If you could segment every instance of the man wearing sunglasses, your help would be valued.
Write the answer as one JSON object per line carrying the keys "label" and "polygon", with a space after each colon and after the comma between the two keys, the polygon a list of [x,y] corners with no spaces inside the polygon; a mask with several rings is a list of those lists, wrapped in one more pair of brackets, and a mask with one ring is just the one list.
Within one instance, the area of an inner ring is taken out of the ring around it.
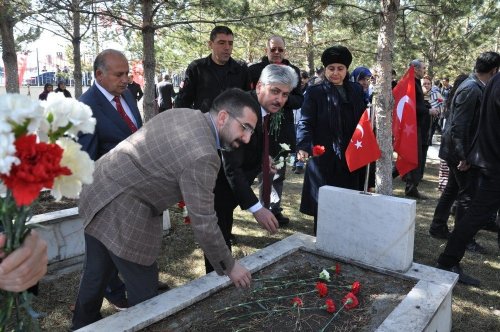
{"label": "man wearing sunglasses", "polygon": [[[269,65],[263,70],[255,90],[248,93],[260,104],[261,109],[258,115],[257,124],[253,126],[237,116],[230,115],[241,127],[245,131],[253,134],[248,144],[242,145],[239,149],[223,150],[221,154],[223,163],[216,182],[214,203],[219,225],[227,245],[231,250],[231,243],[230,239],[233,222],[233,210],[239,205],[241,209],[249,211],[260,225],[272,234],[278,230],[278,220],[271,211],[267,208],[265,199],[259,200],[253,191],[251,186],[257,176],[262,170],[265,160],[269,161],[269,156],[265,156],[265,134],[269,128],[264,128],[264,123],[270,124],[266,119],[272,114],[276,113],[285,105],[291,91],[298,83],[298,78],[293,69],[287,66]],[[206,273],[213,271],[209,261],[205,259]]]}
{"label": "man wearing sunglasses", "polygon": [[[267,44],[265,49],[266,53],[261,62],[255,64],[249,67],[252,90],[256,88],[259,79],[263,70],[267,65],[272,64],[285,65],[290,67],[295,71],[297,78],[297,83],[291,91],[285,104],[279,112],[271,120],[271,124],[279,124],[279,126],[273,125],[273,129],[270,133],[269,146],[270,156],[275,157],[281,150],[280,143],[285,143],[289,145],[294,152],[296,142],[293,110],[301,108],[304,99],[300,87],[300,70],[289,62],[285,57],[286,49],[284,40],[281,36],[273,35],[267,40]],[[287,225],[290,220],[282,214],[281,201],[283,186],[286,170],[286,162],[285,166],[278,170],[278,175],[273,181],[272,185],[276,192],[278,197],[277,201],[271,202],[271,210],[276,217],[281,227]]]}

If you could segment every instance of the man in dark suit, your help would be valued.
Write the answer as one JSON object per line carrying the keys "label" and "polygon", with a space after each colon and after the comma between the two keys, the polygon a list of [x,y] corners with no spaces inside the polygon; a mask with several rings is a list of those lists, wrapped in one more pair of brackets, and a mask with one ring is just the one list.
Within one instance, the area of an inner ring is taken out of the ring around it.
{"label": "man in dark suit", "polygon": [[128,83],[127,87],[128,89],[131,93],[134,98],[138,101],[142,98],[143,94],[143,92],[140,85],[133,80],[133,75],[131,74],[129,74],[128,79]]}
{"label": "man in dark suit", "polygon": [[158,101],[159,112],[160,112],[173,108],[172,99],[176,95],[174,90],[173,85],[170,80],[170,75],[165,74],[162,82],[159,82],[156,87],[156,95],[158,96],[157,103]]}
{"label": "man in dark suit", "polygon": [[[464,255],[466,246],[483,226],[487,224],[491,217],[500,207],[500,132],[497,128],[500,128],[500,74],[497,73],[490,81],[484,91],[484,96],[481,108],[478,128],[466,161],[480,170],[479,185],[470,206],[467,210],[462,222],[455,224],[455,228],[451,234],[443,253],[438,257],[438,268],[448,270],[459,274],[459,282],[470,285],[479,286],[480,281],[463,273],[459,263]],[[497,64],[496,73],[499,69]]]}
{"label": "man in dark suit", "polygon": [[238,89],[230,89],[214,100],[211,111],[205,114],[193,109],[176,109],[158,114],[153,121],[149,121],[139,130],[97,161],[92,184],[83,187],[79,202],[79,212],[85,225],[86,259],[74,314],[72,329],[77,329],[101,319],[100,308],[106,283],[110,276],[118,271],[123,277],[127,287],[129,304],[134,305],[157,295],[158,269],[156,261],[161,248],[162,232],[162,212],[183,198],[189,209],[194,236],[219,275],[227,275],[237,287],[250,287],[251,275],[247,269],[234,260],[226,245],[217,223],[217,218],[214,209],[214,185],[220,166],[219,149],[234,149],[249,142],[252,131],[242,127],[255,128],[257,121],[258,104],[247,94]]}
{"label": "man in dark suit", "polygon": [[[253,214],[255,219],[260,225],[271,233],[275,233],[278,225],[277,219],[270,210],[261,203],[252,190],[251,185],[256,177],[261,171],[264,148],[264,137],[263,118],[279,111],[287,101],[290,92],[297,83],[298,79],[293,69],[289,67],[277,65],[268,65],[263,71],[254,91],[249,92],[260,105],[261,109],[258,115],[258,121],[249,144],[233,151],[222,151],[223,168],[219,171],[215,189],[215,207],[219,226],[229,249],[231,249],[230,237],[233,223],[233,212],[237,205]],[[207,273],[213,271],[209,261],[205,259]]]}
{"label": "man in dark suit", "polygon": [[[97,160],[142,126],[142,121],[136,101],[127,89],[129,67],[126,57],[119,51],[109,49],[101,52],[94,61],[94,72],[95,80],[94,85],[90,88],[80,97],[80,101],[90,106],[96,121],[96,126],[93,134],[87,134],[79,136],[79,142],[82,146],[82,150],[87,151],[92,160]],[[116,274],[110,281],[105,295],[106,299],[110,302],[119,310],[126,308],[127,304],[124,284]],[[118,110],[118,103],[118,99],[123,113]]]}
{"label": "man in dark suit", "polygon": [[[253,88],[255,88],[263,69],[269,64],[285,65],[290,67],[295,71],[297,78],[297,83],[290,92],[286,102],[278,114],[274,116],[273,123],[277,124],[271,128],[270,147],[270,154],[274,157],[280,153],[281,149],[280,144],[285,143],[289,145],[294,152],[296,142],[295,127],[293,110],[301,108],[304,98],[299,84],[300,71],[297,67],[291,64],[285,57],[286,50],[284,39],[280,36],[274,35],[269,38],[266,45],[266,56],[263,57],[261,62],[254,64],[249,67],[249,73]],[[276,192],[276,200],[271,201],[271,209],[281,226],[288,224],[290,220],[282,214],[281,199],[286,170],[286,164],[277,172],[277,176],[273,180],[273,187]]]}

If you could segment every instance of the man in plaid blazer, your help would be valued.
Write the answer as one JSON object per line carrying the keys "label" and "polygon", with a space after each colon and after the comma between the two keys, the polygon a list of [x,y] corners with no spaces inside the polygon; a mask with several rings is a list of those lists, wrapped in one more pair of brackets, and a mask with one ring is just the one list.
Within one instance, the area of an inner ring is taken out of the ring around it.
{"label": "man in plaid blazer", "polygon": [[219,150],[230,150],[250,141],[251,132],[245,128],[255,128],[259,106],[250,96],[238,89],[230,89],[221,94],[214,102],[210,112],[204,113],[189,109],[175,109],[160,114],[97,161],[93,184],[84,187],[80,198],[79,212],[84,221],[86,248],[84,269],[74,312],[72,329],[77,329],[101,319],[100,311],[104,290],[110,275],[117,270],[123,277],[128,293],[128,301],[131,306],[155,296],[157,292],[158,278],[157,258],[160,251],[162,236],[162,211],[183,199],[189,207],[191,223],[195,237],[218,274],[228,276],[237,287],[249,287],[251,279],[250,273],[232,257],[218,226],[215,212],[213,191],[220,166]]}

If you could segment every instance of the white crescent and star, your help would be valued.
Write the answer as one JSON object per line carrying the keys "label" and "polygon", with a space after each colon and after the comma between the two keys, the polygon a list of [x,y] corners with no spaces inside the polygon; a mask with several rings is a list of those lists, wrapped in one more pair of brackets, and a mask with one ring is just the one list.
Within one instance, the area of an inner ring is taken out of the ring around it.
{"label": "white crescent and star", "polygon": [[408,95],[404,95],[398,102],[397,107],[397,116],[400,122],[401,122],[404,109],[405,103],[410,103],[411,100],[409,96]]}

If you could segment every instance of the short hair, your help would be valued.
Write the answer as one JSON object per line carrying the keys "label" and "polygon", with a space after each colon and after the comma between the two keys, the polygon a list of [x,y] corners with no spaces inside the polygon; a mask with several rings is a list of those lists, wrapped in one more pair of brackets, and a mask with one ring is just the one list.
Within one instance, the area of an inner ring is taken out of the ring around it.
{"label": "short hair", "polygon": [[165,74],[163,78],[165,81],[170,80],[170,75],[169,74]]}
{"label": "short hair", "polygon": [[288,85],[292,89],[297,86],[298,82],[298,76],[294,69],[290,66],[273,64],[269,64],[263,70],[258,81],[265,85],[270,84],[281,84]]}
{"label": "short hair", "polygon": [[270,47],[270,44],[271,40],[276,39],[281,39],[285,47],[285,41],[283,37],[278,35],[273,35],[269,37],[267,41],[266,47]]}
{"label": "short hair", "polygon": [[218,34],[234,35],[231,29],[229,27],[225,26],[215,26],[212,30],[210,34],[210,41],[214,42]]}
{"label": "short hair", "polygon": [[108,70],[107,69],[107,65],[106,60],[109,55],[115,55],[123,57],[126,61],[126,56],[121,52],[117,50],[113,49],[106,49],[99,53],[95,59],[94,62],[93,66],[94,70],[94,74],[95,76],[98,69],[104,71]]}
{"label": "short hair", "polygon": [[302,79],[306,79],[310,77],[309,73],[307,71],[303,70],[301,72],[301,77]]}
{"label": "short hair", "polygon": [[212,104],[210,111],[213,114],[218,114],[221,110],[225,110],[231,113],[234,117],[239,117],[243,116],[243,111],[245,107],[249,107],[253,112],[256,116],[260,110],[260,106],[256,100],[249,94],[240,89],[236,88],[232,88],[226,90],[216,97]]}
{"label": "short hair", "polygon": [[409,65],[410,67],[412,66],[416,68],[421,68],[422,66],[422,61],[418,59],[415,59],[411,61]]}
{"label": "short hair", "polygon": [[491,71],[492,69],[500,67],[500,54],[496,52],[490,51],[488,51],[480,54],[476,61],[476,63],[474,68],[475,72],[480,73],[487,73]]}

